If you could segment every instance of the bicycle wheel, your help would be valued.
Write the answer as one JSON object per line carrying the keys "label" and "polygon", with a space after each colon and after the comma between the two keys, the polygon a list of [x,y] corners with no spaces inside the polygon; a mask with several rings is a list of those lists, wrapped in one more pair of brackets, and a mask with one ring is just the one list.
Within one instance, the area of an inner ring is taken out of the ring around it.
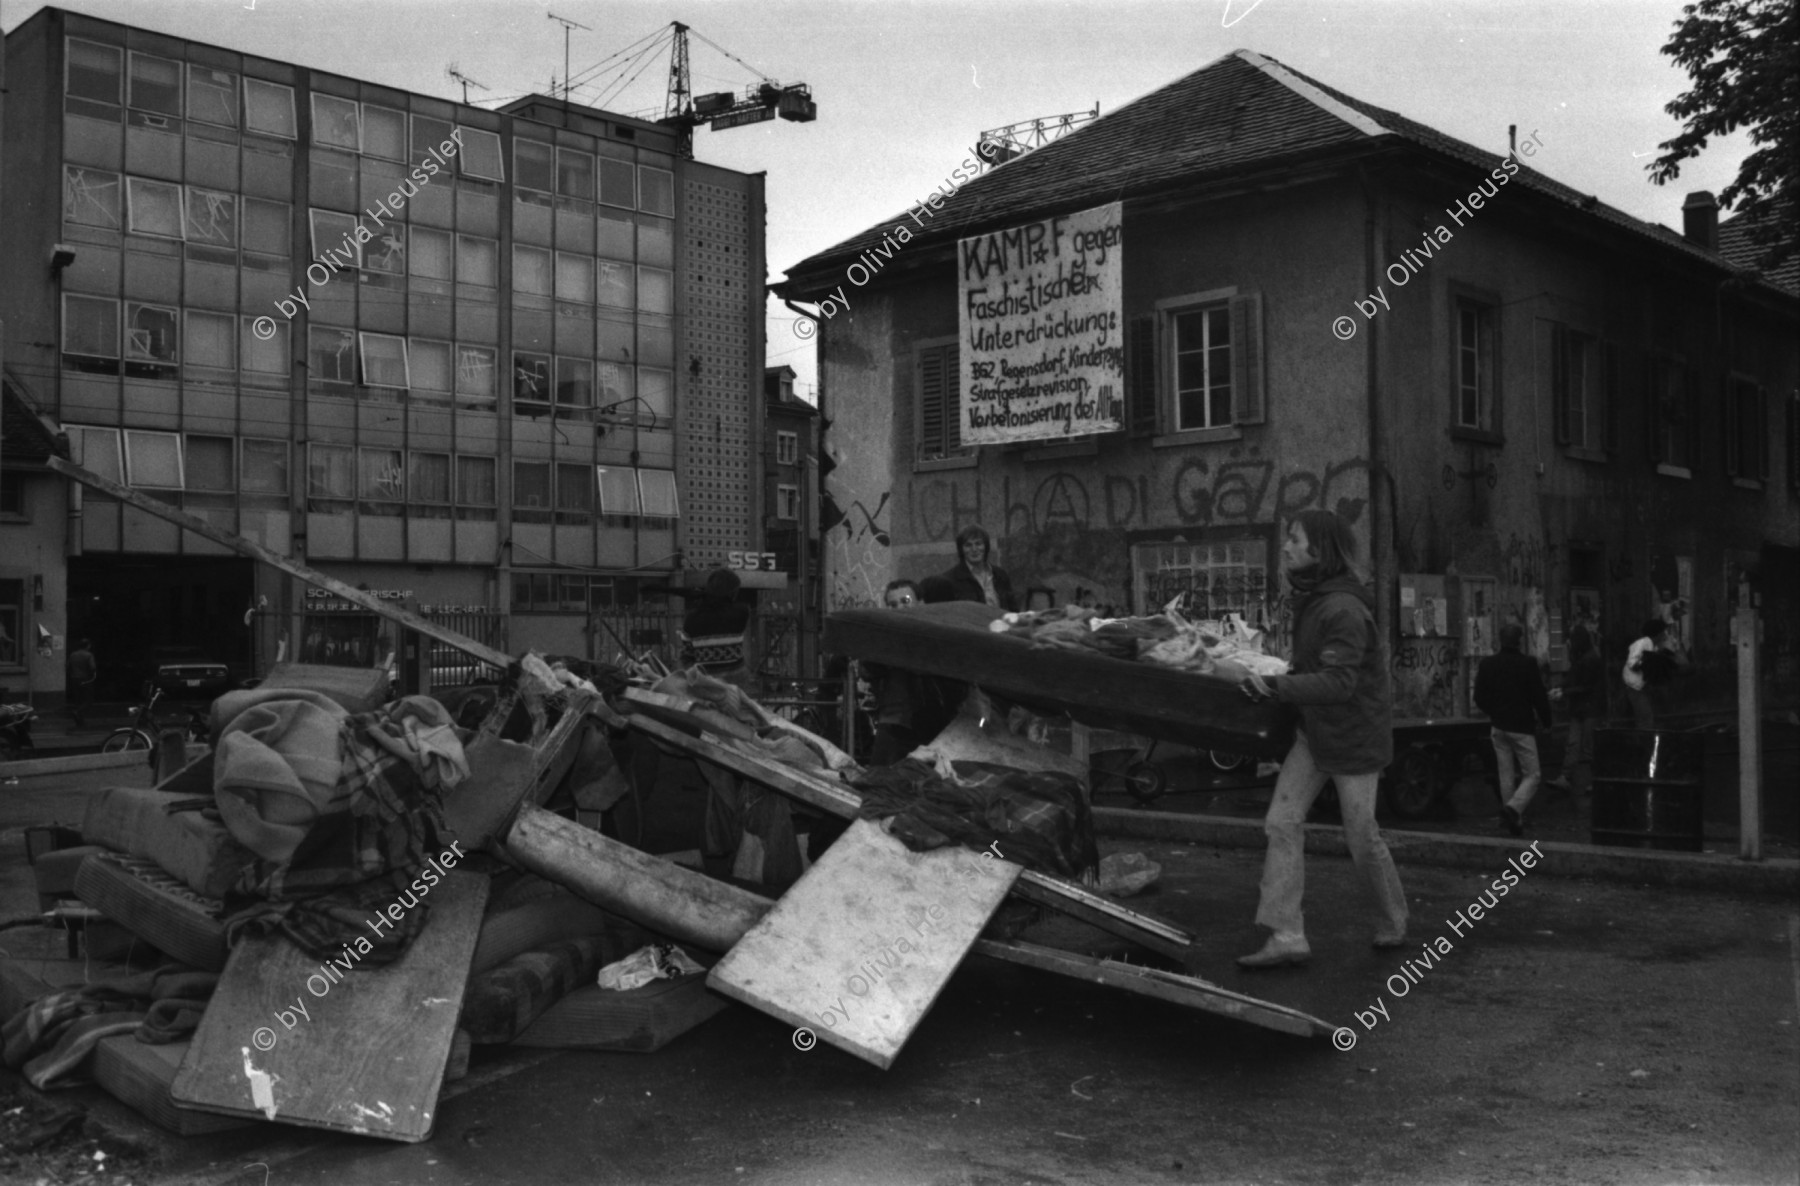
{"label": "bicycle wheel", "polygon": [[1167,791],[1167,777],[1163,770],[1150,763],[1139,762],[1130,765],[1120,777],[1128,794],[1140,803],[1148,804],[1162,796]]}
{"label": "bicycle wheel", "polygon": [[1210,762],[1214,768],[1223,773],[1228,773],[1238,770],[1251,762],[1250,758],[1246,755],[1216,750],[1209,750],[1208,755]]}
{"label": "bicycle wheel", "polygon": [[116,730],[106,738],[101,747],[101,752],[106,753],[126,752],[136,750],[147,750],[152,748],[150,739],[142,731],[132,728],[122,728]]}

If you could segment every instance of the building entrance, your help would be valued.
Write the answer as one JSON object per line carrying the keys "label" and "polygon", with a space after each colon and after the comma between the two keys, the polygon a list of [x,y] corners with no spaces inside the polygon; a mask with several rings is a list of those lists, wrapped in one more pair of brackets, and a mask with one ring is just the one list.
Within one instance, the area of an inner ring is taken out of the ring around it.
{"label": "building entrance", "polygon": [[137,698],[145,681],[153,679],[159,664],[181,662],[224,663],[230,671],[229,686],[234,687],[253,673],[252,634],[244,619],[254,600],[253,562],[239,558],[156,557],[90,555],[69,560],[68,635],[71,650],[83,637],[91,641],[98,669],[95,698],[116,700]]}

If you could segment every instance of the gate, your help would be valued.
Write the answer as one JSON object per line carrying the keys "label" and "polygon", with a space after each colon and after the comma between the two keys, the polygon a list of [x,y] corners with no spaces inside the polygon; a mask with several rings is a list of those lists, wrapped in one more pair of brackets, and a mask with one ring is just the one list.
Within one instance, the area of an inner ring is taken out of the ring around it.
{"label": "gate", "polygon": [[[429,640],[430,685],[434,689],[500,681],[505,673],[443,642]],[[503,615],[491,611],[434,612],[421,614],[427,621],[455,631],[497,650],[504,650],[501,640]]]}

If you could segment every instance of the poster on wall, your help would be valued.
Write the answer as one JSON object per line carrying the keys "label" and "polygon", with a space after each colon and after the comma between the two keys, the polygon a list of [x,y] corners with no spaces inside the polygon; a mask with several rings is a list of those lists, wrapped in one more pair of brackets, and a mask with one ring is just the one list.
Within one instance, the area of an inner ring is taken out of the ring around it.
{"label": "poster on wall", "polygon": [[973,446],[1071,438],[1119,430],[1123,414],[1122,227],[1120,202],[1057,216],[958,241],[962,441]]}

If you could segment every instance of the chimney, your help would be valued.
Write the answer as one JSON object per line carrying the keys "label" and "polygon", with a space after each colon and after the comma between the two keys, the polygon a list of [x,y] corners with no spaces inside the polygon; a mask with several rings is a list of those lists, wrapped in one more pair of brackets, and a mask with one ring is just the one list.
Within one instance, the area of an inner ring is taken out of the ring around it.
{"label": "chimney", "polygon": [[1718,202],[1711,191],[1696,191],[1688,194],[1683,204],[1684,226],[1684,238],[1696,246],[1709,251],[1718,251]]}

